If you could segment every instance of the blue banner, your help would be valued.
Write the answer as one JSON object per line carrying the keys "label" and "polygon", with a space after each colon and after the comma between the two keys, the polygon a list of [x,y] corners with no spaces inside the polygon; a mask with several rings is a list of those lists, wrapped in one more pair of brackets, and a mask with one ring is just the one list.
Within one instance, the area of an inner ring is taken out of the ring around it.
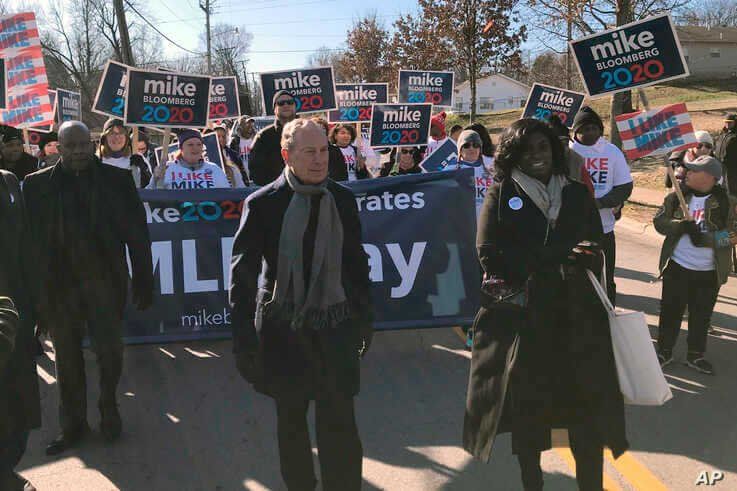
{"label": "blue banner", "polygon": [[[473,196],[473,171],[466,170],[357,181],[349,185],[355,194],[363,229],[363,246],[368,255],[376,329],[424,328],[457,325],[470,325],[477,310],[480,273],[475,247],[475,210]],[[129,305],[125,313],[127,342],[139,343],[229,337],[230,311],[227,300],[232,242],[239,223],[244,199],[255,187],[243,190],[230,189],[199,191],[140,191],[147,215],[151,237],[155,280],[154,304],[148,311],[139,312]]]}

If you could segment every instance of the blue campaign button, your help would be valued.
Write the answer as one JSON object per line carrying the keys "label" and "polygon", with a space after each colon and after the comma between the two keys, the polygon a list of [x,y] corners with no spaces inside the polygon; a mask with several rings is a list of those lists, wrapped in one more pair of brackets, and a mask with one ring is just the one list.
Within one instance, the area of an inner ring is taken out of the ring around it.
{"label": "blue campaign button", "polygon": [[511,209],[516,211],[521,209],[523,206],[523,202],[521,198],[519,197],[513,197],[508,201],[508,205]]}

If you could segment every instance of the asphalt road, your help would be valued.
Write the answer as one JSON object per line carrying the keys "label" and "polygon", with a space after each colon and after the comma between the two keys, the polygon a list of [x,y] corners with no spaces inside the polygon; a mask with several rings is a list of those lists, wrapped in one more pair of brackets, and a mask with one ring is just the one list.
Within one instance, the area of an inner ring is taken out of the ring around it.
{"label": "asphalt road", "polygon": [[[283,489],[279,474],[272,401],[253,392],[236,374],[228,341],[127,347],[120,402],[125,425],[123,439],[111,448],[104,445],[97,431],[79,450],[48,459],[42,449],[58,430],[52,350],[40,363],[45,428],[32,433],[29,449],[19,468],[41,490],[243,490]],[[500,437],[489,465],[472,461],[460,445],[469,356],[453,328],[378,333],[363,366],[363,391],[357,399],[357,415],[364,448],[364,490],[521,490],[517,467],[507,436]],[[696,483],[702,472],[722,471],[725,477],[712,487],[727,490],[737,489],[737,286],[737,279],[733,277],[721,291],[713,322],[717,332],[709,338],[709,356],[718,373],[714,377],[698,374],[684,366],[685,334],[679,339],[675,364],[665,369],[675,397],[662,408],[627,408],[627,427],[632,450],[614,463],[608,456],[605,467],[605,488],[612,490],[700,489]],[[634,222],[624,221],[618,225],[618,266],[619,305],[646,312],[650,326],[656,326],[661,285],[656,282],[660,237]],[[556,448],[542,455],[547,490],[575,490],[571,457],[565,433],[554,434]],[[96,427],[97,375],[92,354],[87,352],[90,423]]]}

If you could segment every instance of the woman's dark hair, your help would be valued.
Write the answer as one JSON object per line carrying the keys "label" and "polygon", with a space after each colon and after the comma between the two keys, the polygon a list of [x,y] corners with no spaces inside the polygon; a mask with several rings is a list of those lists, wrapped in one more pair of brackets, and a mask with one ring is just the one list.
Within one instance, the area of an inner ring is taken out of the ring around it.
{"label": "woman's dark hair", "polygon": [[333,144],[337,144],[336,140],[337,134],[341,129],[346,129],[350,133],[351,137],[351,145],[356,139],[357,135],[356,130],[354,125],[350,124],[339,123],[334,125],[329,134],[329,141]]}
{"label": "woman's dark hair", "polygon": [[456,124],[451,127],[449,132],[448,133],[448,134],[452,134],[457,131],[462,131],[463,129],[464,128],[460,125]]}
{"label": "woman's dark hair", "polygon": [[476,122],[463,129],[472,130],[477,132],[481,138],[482,142],[482,154],[489,157],[493,157],[495,151],[495,147],[492,142],[490,135],[487,129],[482,123]]}
{"label": "woman's dark hair", "polygon": [[552,149],[553,165],[553,175],[567,174],[567,167],[561,142],[548,124],[536,119],[527,118],[518,120],[503,132],[496,155],[494,163],[498,179],[511,175],[511,171],[519,162],[523,153],[528,146],[529,137],[535,133],[541,133],[548,139]]}

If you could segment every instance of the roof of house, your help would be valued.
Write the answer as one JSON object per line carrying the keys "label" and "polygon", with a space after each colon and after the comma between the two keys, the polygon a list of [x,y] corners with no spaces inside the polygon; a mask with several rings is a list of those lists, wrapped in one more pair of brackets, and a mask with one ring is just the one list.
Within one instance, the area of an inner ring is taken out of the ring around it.
{"label": "roof of house", "polygon": [[[495,73],[477,80],[477,86],[480,81],[490,78],[494,77],[498,77],[506,80],[516,84],[524,88],[529,91],[530,87],[527,85],[512,78],[505,75],[499,73]],[[455,90],[457,91],[463,88],[469,84],[469,81],[467,80],[455,86]]]}
{"label": "roof of house", "polygon": [[681,43],[722,43],[737,44],[737,28],[731,27],[714,27],[710,28],[698,26],[677,26],[676,29]]}

